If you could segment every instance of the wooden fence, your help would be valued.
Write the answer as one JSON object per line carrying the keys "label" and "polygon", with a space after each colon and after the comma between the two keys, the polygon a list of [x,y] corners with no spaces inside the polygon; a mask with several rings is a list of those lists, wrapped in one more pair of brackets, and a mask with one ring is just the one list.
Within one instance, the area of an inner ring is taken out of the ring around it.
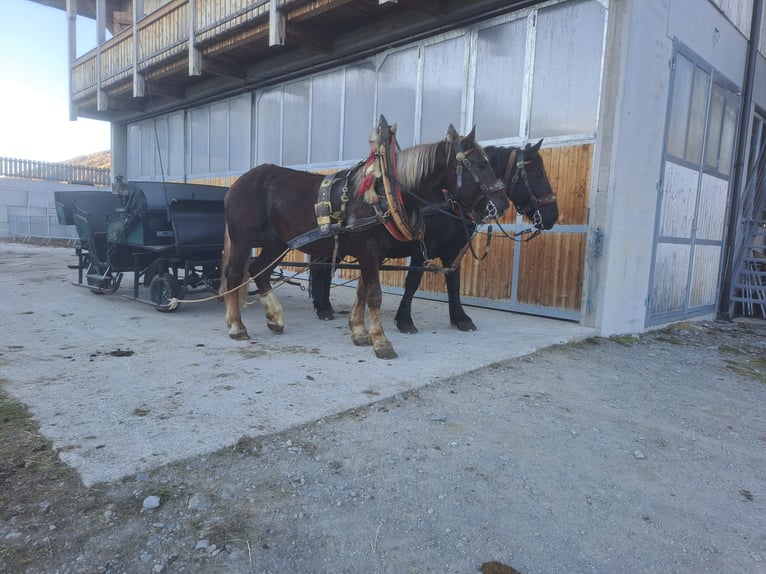
{"label": "wooden fence", "polygon": [[47,180],[91,185],[110,185],[110,169],[63,163],[55,163],[4,157],[0,157],[0,176],[40,180]]}

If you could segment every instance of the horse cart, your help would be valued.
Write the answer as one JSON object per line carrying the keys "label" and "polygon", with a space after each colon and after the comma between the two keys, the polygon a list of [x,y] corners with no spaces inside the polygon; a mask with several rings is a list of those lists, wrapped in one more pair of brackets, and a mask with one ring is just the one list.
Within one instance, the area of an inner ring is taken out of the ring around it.
{"label": "horse cart", "polygon": [[[75,249],[78,264],[69,266],[78,270],[78,286],[85,287],[98,294],[112,294],[119,289],[124,273],[133,273],[132,299],[152,303],[159,311],[172,311],[171,299],[182,299],[192,290],[217,291],[220,285],[221,269],[221,254],[225,227],[224,198],[227,188],[207,185],[155,182],[131,182],[119,180],[112,186],[112,191],[55,191],[57,217],[60,224],[75,225],[80,243]],[[139,298],[141,285],[149,288],[149,300]]]}

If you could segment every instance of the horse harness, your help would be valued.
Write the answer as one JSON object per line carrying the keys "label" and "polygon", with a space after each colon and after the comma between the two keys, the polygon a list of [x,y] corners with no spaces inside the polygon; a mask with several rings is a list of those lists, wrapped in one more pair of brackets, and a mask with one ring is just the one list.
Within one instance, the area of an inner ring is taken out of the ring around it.
{"label": "horse harness", "polygon": [[[529,199],[529,203],[523,208],[515,207],[518,213],[531,219],[535,229],[533,235],[527,241],[538,235],[542,231],[538,228],[542,223],[542,216],[539,210],[540,206],[545,205],[552,204],[557,201],[555,195],[551,193],[539,198],[534,193],[530,185],[526,165],[530,160],[526,160],[525,155],[525,149],[521,148],[513,148],[509,156],[505,171],[502,179],[506,186],[509,199],[520,180],[524,183]],[[516,235],[531,231],[526,230]]]}

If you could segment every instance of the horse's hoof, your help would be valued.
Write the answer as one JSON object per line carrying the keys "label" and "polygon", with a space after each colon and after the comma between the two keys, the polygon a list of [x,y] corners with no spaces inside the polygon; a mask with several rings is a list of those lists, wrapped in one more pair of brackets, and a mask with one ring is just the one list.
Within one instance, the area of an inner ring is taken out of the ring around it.
{"label": "horse's hoof", "polygon": [[268,328],[274,333],[277,334],[283,334],[284,330],[284,326],[272,323],[267,323]]}
{"label": "horse's hoof", "polygon": [[472,320],[469,319],[451,323],[461,331],[466,332],[476,331],[477,329],[476,325],[474,324]]}
{"label": "horse's hoof", "polygon": [[250,338],[248,333],[247,330],[240,330],[242,331],[231,332],[230,330],[229,335],[231,339],[243,341],[244,340],[249,340]]}
{"label": "horse's hoof", "polygon": [[333,320],[334,320],[334,314],[332,310],[323,310],[321,311],[317,311],[317,315],[318,319],[326,321]]}
{"label": "horse's hoof", "polygon": [[374,350],[376,357],[380,359],[394,359],[398,356],[391,344],[377,347]]}
{"label": "horse's hoof", "polygon": [[411,321],[400,321],[402,322],[397,321],[396,324],[397,327],[400,332],[408,334],[414,334],[418,332],[418,330],[415,326]]}
{"label": "horse's hoof", "polygon": [[368,334],[364,334],[366,335],[352,336],[352,341],[355,345],[360,346],[370,346],[371,342]]}

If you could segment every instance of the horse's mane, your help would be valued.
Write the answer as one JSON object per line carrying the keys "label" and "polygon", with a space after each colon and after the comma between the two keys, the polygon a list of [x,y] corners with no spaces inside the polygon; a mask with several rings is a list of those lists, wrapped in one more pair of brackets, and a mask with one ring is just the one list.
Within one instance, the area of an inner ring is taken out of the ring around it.
{"label": "horse's mane", "polygon": [[490,161],[491,166],[498,177],[503,177],[504,172],[510,155],[515,148],[511,146],[506,147],[488,146],[483,148]]}
{"label": "horse's mane", "polygon": [[444,154],[444,142],[421,144],[397,152],[397,175],[400,182],[405,186],[412,189],[418,187],[426,179],[431,176],[436,168],[437,157],[440,152]]}

